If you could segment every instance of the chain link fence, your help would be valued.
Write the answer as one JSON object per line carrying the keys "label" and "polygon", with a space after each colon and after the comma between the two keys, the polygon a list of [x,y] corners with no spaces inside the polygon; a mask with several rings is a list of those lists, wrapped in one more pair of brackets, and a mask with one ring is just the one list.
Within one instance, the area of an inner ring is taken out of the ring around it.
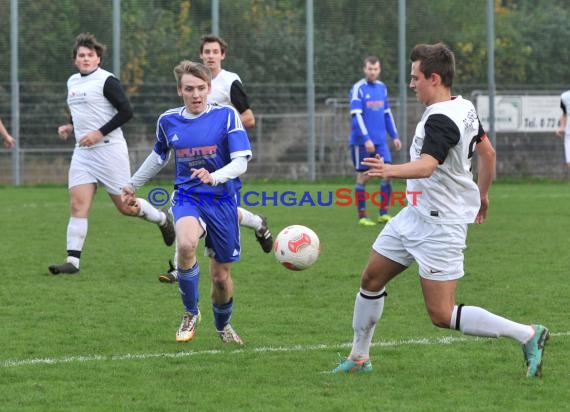
{"label": "chain link fence", "polygon": [[[66,80],[75,71],[70,54],[75,36],[81,32],[93,32],[108,48],[102,66],[113,72],[112,53],[120,51],[120,77],[133,104],[135,116],[124,128],[130,150],[133,172],[152,149],[157,116],[165,110],[182,104],[176,92],[172,69],[181,59],[199,60],[199,38],[212,30],[212,5],[210,0],[121,0],[120,5],[120,50],[113,49],[113,0],[37,0],[33,2],[18,2],[18,57],[20,126],[18,131],[12,131],[10,22],[11,0],[0,0],[0,14],[5,22],[0,27],[0,116],[7,127],[19,140],[20,180],[22,184],[65,183],[74,143],[60,141],[56,132],[59,125],[67,121]],[[406,6],[406,54],[415,43],[443,41],[452,47],[457,56],[457,75],[453,91],[471,99],[475,90],[487,90],[486,65],[486,1],[420,0],[333,0],[314,2],[316,178],[353,175],[347,145],[350,117],[348,111],[348,90],[362,75],[362,59],[369,54],[379,55],[382,62],[382,80],[387,84],[395,117],[399,123],[401,97],[398,93],[398,7]],[[309,167],[307,159],[308,119],[306,78],[306,0],[220,0],[219,33],[230,45],[223,67],[239,74],[249,95],[257,123],[249,133],[255,153],[246,176],[256,178],[277,178],[307,179]],[[494,2],[496,23],[496,92],[526,93],[534,89],[555,97],[570,86],[569,53],[565,39],[570,37],[568,22],[570,12],[565,1],[502,0]],[[562,142],[555,138],[553,129],[536,133],[497,132],[498,176],[538,176],[560,178],[565,176]],[[412,133],[423,109],[407,90],[405,119],[408,134]],[[13,151],[0,149],[0,184],[13,183]],[[408,160],[406,147],[394,160],[400,162]],[[159,177],[170,177],[172,164]],[[559,106],[552,111],[560,116]]]}

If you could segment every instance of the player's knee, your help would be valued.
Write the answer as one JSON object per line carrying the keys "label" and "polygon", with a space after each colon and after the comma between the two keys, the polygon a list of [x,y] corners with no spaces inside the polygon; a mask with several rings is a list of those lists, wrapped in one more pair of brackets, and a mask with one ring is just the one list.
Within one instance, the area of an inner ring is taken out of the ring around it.
{"label": "player's knee", "polygon": [[221,289],[225,288],[228,284],[232,282],[230,268],[222,264],[221,266],[214,268],[211,273],[212,282],[214,286]]}
{"label": "player's knee", "polygon": [[215,289],[219,291],[221,291],[226,290],[231,283],[231,278],[229,272],[223,271],[220,271],[212,273],[212,283]]}
{"label": "player's knee", "polygon": [[440,328],[444,328],[449,329],[451,320],[451,315],[448,311],[440,310],[428,310],[428,311],[432,324]]}
{"label": "player's knee", "polygon": [[195,256],[199,241],[199,238],[187,237],[177,237],[177,250],[179,255],[185,259],[189,259]]}
{"label": "player's knee", "polygon": [[78,199],[71,199],[70,206],[70,214],[73,216],[77,217],[81,217],[86,216],[89,209],[90,209],[90,205],[88,202]]}
{"label": "player's knee", "polygon": [[381,290],[385,285],[380,280],[379,276],[367,267],[363,271],[361,275],[361,280],[360,285],[363,289],[368,290]]}
{"label": "player's knee", "polygon": [[369,176],[364,174],[363,172],[357,172],[357,176],[356,183],[359,184],[365,185],[367,184],[369,180]]}
{"label": "player's knee", "polygon": [[361,287],[366,288],[364,289],[369,290],[370,284],[374,281],[374,277],[372,273],[366,269],[364,269],[361,275]]}

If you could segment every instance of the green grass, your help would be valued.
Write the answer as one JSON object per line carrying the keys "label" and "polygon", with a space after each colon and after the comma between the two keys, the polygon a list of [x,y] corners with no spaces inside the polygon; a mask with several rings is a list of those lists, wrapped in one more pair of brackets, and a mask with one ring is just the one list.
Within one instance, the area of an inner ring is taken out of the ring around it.
{"label": "green grass", "polygon": [[[246,342],[245,347],[224,346],[215,334],[210,306],[207,262],[202,256],[201,305],[203,318],[193,342],[181,345],[173,339],[183,311],[176,286],[158,283],[157,274],[164,270],[173,250],[163,245],[158,230],[146,222],[118,215],[104,191],[98,193],[89,222],[89,233],[84,249],[80,276],[49,276],[47,265],[64,261],[68,200],[66,187],[0,188],[2,245],[2,286],[0,290],[0,409],[8,411],[172,411],[177,410],[210,411],[226,410],[247,411],[527,411],[568,409],[570,319],[568,315],[568,241],[570,185],[556,182],[500,182],[492,187],[490,216],[484,225],[471,226],[466,253],[466,276],[460,282],[457,301],[475,305],[524,323],[542,322],[552,330],[542,379],[527,379],[519,345],[507,339],[479,339],[432,327],[423,305],[415,266],[390,284],[384,314],[377,328],[371,353],[375,373],[363,376],[338,376],[327,374],[335,365],[338,354],[347,355],[352,338],[351,319],[360,273],[379,228],[357,227],[354,207],[253,207],[249,209],[267,214],[274,235],[287,224],[303,224],[315,229],[321,240],[322,254],[314,267],[302,272],[290,272],[278,265],[272,255],[263,254],[250,231],[242,231],[242,261],[233,267],[236,306],[232,323]],[[244,189],[260,191],[332,191],[352,184],[331,182],[311,184],[251,182]]]}

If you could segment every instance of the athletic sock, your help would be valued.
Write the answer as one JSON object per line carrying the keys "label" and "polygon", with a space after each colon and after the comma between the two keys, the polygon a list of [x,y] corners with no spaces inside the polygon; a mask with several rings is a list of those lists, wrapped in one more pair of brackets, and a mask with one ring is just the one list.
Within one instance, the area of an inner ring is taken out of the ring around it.
{"label": "athletic sock", "polygon": [[463,333],[467,335],[498,338],[503,336],[511,338],[523,344],[534,334],[534,329],[529,325],[520,324],[499,316],[479,307],[471,306],[459,306],[455,306],[452,316],[450,329],[458,329]]}
{"label": "athletic sock", "polygon": [[185,308],[186,312],[196,315],[198,314],[199,291],[199,265],[197,261],[196,263],[191,269],[185,269],[177,268],[178,274],[179,289],[182,301]]}
{"label": "athletic sock", "polygon": [[366,210],[365,189],[365,185],[358,183],[355,186],[355,200],[356,198],[358,217],[361,218],[366,217]]}
{"label": "athletic sock", "polygon": [[[66,262],[70,263],[74,266],[79,269],[80,263],[80,259],[81,258],[70,255],[68,255],[66,259]],[[68,253],[71,252],[77,252],[75,251],[68,251]]]}
{"label": "athletic sock", "polygon": [[86,237],[88,229],[88,218],[82,218],[70,217],[67,229],[67,252],[68,256],[67,261],[71,263],[79,269],[79,262],[81,253]]}
{"label": "athletic sock", "polygon": [[162,226],[166,222],[166,218],[165,214],[161,211],[155,208],[146,200],[141,198],[136,198],[140,206],[139,217],[151,222]]}
{"label": "athletic sock", "polygon": [[386,293],[384,288],[378,292],[373,292],[367,291],[361,288],[356,297],[353,318],[353,327],[354,333],[352,349],[349,357],[354,360],[361,359],[367,359],[369,356],[369,350],[374,333],[376,325],[382,315]]}
{"label": "athletic sock", "polygon": [[220,305],[215,303],[212,304],[214,317],[215,326],[217,331],[222,331],[226,325],[230,322],[232,316],[233,310],[233,298],[230,298],[229,302],[225,304]]}
{"label": "athletic sock", "polygon": [[173,262],[177,265],[178,259],[178,251],[177,244],[177,240],[175,237],[174,252]]}
{"label": "athletic sock", "polygon": [[253,213],[247,210],[242,208],[238,208],[239,215],[241,215],[240,226],[244,226],[257,230],[261,229],[262,225],[262,220],[260,216]]}
{"label": "athletic sock", "polygon": [[390,181],[386,181],[382,180],[380,187],[380,190],[382,194],[381,206],[380,211],[380,215],[383,215],[388,213],[389,208],[391,200],[392,185],[391,185]]}

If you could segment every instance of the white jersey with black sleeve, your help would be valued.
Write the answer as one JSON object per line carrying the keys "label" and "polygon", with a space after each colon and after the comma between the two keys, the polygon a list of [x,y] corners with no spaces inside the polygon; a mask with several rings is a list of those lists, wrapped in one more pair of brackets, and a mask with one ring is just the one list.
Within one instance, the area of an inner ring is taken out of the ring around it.
{"label": "white jersey with black sleeve", "polygon": [[410,151],[411,161],[417,160],[423,153],[431,155],[439,161],[439,165],[429,178],[415,179],[407,179],[407,191],[417,194],[408,196],[409,206],[415,199],[415,210],[421,214],[426,221],[442,224],[473,223],[480,208],[480,194],[471,172],[471,159],[476,144],[486,137],[473,104],[469,101],[457,96],[448,101],[436,103],[427,107],[416,129]]}
{"label": "white jersey with black sleeve", "polygon": [[[98,130],[108,123],[118,112],[117,108],[105,97],[104,92],[105,81],[110,77],[115,75],[101,68],[99,68],[88,75],[83,75],[76,73],[69,78],[67,84],[68,92],[67,101],[71,114],[77,144],[83,136],[91,131]],[[106,134],[103,139],[92,147],[121,142],[125,142],[124,136],[121,128],[119,127]]]}
{"label": "white jersey with black sleeve", "polygon": [[250,107],[249,101],[240,78],[236,73],[230,72],[223,69],[212,79],[212,85],[210,94],[208,96],[208,103],[224,106],[233,106],[240,114],[251,108]]}

